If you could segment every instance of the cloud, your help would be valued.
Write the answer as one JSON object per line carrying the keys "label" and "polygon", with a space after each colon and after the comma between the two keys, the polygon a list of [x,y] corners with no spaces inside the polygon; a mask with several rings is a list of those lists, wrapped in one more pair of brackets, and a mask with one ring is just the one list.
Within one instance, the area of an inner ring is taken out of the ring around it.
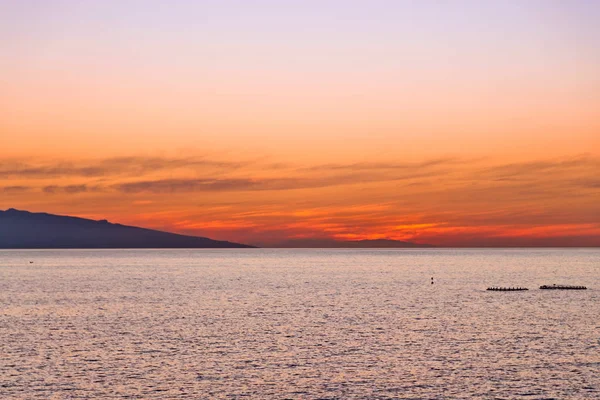
{"label": "cloud", "polygon": [[[86,162],[84,166],[71,163],[60,163],[34,167],[16,162],[0,164],[0,174],[31,180],[21,187],[13,184],[13,192],[35,189],[48,193],[74,194],[88,192],[115,192],[129,194],[141,193],[158,194],[170,193],[279,191],[326,188],[347,185],[364,185],[389,182],[405,182],[401,185],[371,193],[383,201],[399,195],[407,202],[419,200],[414,196],[421,196],[420,202],[431,203],[430,198],[436,198],[450,208],[455,204],[496,204],[503,200],[508,204],[522,201],[557,197],[560,191],[578,189],[591,191],[598,188],[597,172],[600,167],[600,160],[586,155],[564,159],[513,163],[482,168],[473,160],[450,157],[433,159],[414,163],[377,162],[344,164],[325,164],[300,168],[285,164],[213,161],[198,157],[178,158],[154,157],[122,157]],[[41,186],[33,185],[31,181],[39,178],[51,179],[53,184]],[[79,181],[66,185],[58,184],[65,178],[55,174],[67,174],[71,181],[79,177]],[[164,178],[165,173],[154,173],[163,170],[174,177]],[[239,170],[243,170],[246,176],[239,177]]]}
{"label": "cloud", "polygon": [[[308,165],[278,164],[264,160],[249,162],[218,162],[199,158],[123,157],[81,163],[45,164],[40,176],[24,177],[0,190],[4,193],[24,191],[22,198],[35,199],[26,191],[48,193],[45,206],[53,202],[80,206],[79,195],[94,196],[94,203],[129,216],[133,212],[130,223],[139,225],[168,227],[176,231],[189,230],[205,236],[216,234],[221,238],[248,241],[280,240],[285,237],[390,238],[440,244],[467,245],[540,244],[542,239],[526,239],[544,235],[544,243],[555,241],[543,232],[545,228],[564,243],[578,235],[581,242],[589,243],[595,236],[594,230],[582,231],[583,224],[600,224],[600,197],[598,175],[600,159],[585,155],[570,158],[533,160],[527,162],[496,164],[484,159],[440,158],[414,162],[375,162]],[[124,208],[133,202],[145,201],[145,207]],[[577,229],[567,232],[558,226],[577,224]],[[224,193],[216,196],[191,196],[195,193]],[[503,231],[516,237],[523,231],[523,237],[513,239],[502,236]],[[165,209],[168,214],[176,210],[178,215],[156,216]],[[76,174],[52,177],[56,172]],[[0,171],[8,171],[7,164],[0,164]],[[526,231],[532,227],[541,227],[539,231]],[[25,171],[27,165],[21,165],[17,170]],[[269,194],[258,195],[261,190]]]}
{"label": "cloud", "polygon": [[85,184],[80,184],[76,185],[66,185],[62,186],[56,185],[51,185],[43,187],[42,191],[49,194],[62,193],[73,194],[91,192],[98,192],[103,190],[99,187],[95,186],[94,187],[90,187]]}
{"label": "cloud", "polygon": [[358,173],[344,174],[322,177],[258,178],[220,179],[167,179],[136,181],[113,185],[112,188],[124,193],[140,193],[144,192],[157,193],[202,192],[249,191],[278,191],[328,187],[353,184],[366,184],[379,182],[407,180],[431,176],[436,174],[423,172],[421,173],[415,172],[404,174],[386,174]]}
{"label": "cloud", "polygon": [[[591,178],[593,179],[583,179],[576,182],[578,184],[585,188],[600,189],[600,179],[595,179]],[[600,170],[599,168],[599,172],[600,174]]]}
{"label": "cloud", "polygon": [[600,159],[592,157],[588,155],[581,155],[579,156],[564,159],[548,160],[540,160],[527,162],[498,165],[482,169],[480,173],[488,177],[493,177],[498,180],[518,180],[518,178],[523,178],[533,176],[540,176],[540,174],[557,173],[584,171],[588,171],[591,169],[600,170]]}
{"label": "cloud", "polygon": [[180,169],[211,169],[231,171],[250,165],[250,162],[235,162],[211,160],[200,157],[174,158],[162,157],[117,157],[98,160],[66,161],[49,161],[38,163],[20,160],[8,160],[0,161],[0,178],[9,179],[47,179],[71,177],[84,177],[91,178],[95,177],[136,176],[164,170],[170,171]]}
{"label": "cloud", "polygon": [[32,188],[28,186],[21,186],[16,185],[12,186],[8,186],[0,188],[1,191],[5,193],[21,193],[30,191]]}
{"label": "cloud", "polygon": [[[196,179],[179,178],[167,179],[144,179],[137,182],[112,185],[119,190],[127,193],[144,191],[155,192],[258,190],[280,190],[330,186],[355,182],[370,182],[390,180],[399,180],[445,174],[450,166],[465,162],[457,158],[440,158],[414,163],[402,163],[380,162],[344,164],[328,164],[298,168],[286,163],[280,163],[252,161],[224,161],[208,159],[203,157],[153,157],[132,156],[110,158],[98,160],[32,162],[28,160],[8,160],[0,161],[0,178],[8,179],[51,180],[74,178],[102,178],[108,182],[130,177],[148,177],[160,172],[178,175],[204,175]],[[247,172],[267,171],[286,175],[279,178],[266,179],[244,178],[229,178],[227,175],[239,170]],[[46,185],[46,192],[57,192],[56,185]]]}
{"label": "cloud", "polygon": [[413,163],[381,162],[368,162],[344,164],[324,164],[302,168],[299,170],[310,171],[328,171],[345,170],[360,171],[383,170],[412,170],[416,171],[433,167],[447,167],[453,165],[465,163],[466,161],[462,159],[454,157],[447,157],[445,158],[440,158]]}
{"label": "cloud", "polygon": [[113,185],[113,188],[124,193],[139,193],[143,192],[156,193],[198,192],[241,190],[248,189],[256,186],[257,182],[247,179],[164,179],[160,180],[139,181]]}

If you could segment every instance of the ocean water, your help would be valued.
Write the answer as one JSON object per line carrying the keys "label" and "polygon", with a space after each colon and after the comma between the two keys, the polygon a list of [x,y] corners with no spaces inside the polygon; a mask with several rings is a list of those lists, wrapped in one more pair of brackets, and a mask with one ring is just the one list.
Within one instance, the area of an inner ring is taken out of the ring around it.
{"label": "ocean water", "polygon": [[[498,249],[350,250],[255,250],[84,250],[0,251],[0,399],[169,399],[182,398],[431,399],[459,398],[600,399],[600,249]],[[539,291],[539,285],[554,283],[587,285],[587,291]],[[486,292],[490,285],[530,287],[526,292]]]}

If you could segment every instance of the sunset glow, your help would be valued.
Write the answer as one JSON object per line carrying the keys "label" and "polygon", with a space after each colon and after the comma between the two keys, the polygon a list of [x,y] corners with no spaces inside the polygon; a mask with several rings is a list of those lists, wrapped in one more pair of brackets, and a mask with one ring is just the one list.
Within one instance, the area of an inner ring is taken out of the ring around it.
{"label": "sunset glow", "polygon": [[405,1],[108,1],[0,1],[0,44],[6,57],[0,65],[0,209],[14,208],[83,217],[264,246],[295,239],[393,239],[444,246],[600,246],[600,2],[580,1],[419,2]]}

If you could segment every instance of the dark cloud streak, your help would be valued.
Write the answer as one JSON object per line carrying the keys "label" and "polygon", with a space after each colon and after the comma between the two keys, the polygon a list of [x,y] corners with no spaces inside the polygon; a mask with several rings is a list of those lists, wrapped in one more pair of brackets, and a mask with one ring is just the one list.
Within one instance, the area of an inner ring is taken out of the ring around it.
{"label": "dark cloud streak", "polygon": [[305,177],[291,178],[253,179],[249,178],[237,179],[170,179],[139,181],[113,185],[112,188],[124,193],[140,193],[144,192],[153,193],[205,192],[240,191],[266,191],[271,190],[275,191],[329,187],[353,184],[365,184],[389,181],[407,180],[426,177],[433,175],[429,173],[418,173],[402,175],[376,175],[362,173],[364,174],[349,174],[326,177],[304,178]]}
{"label": "dark cloud streak", "polygon": [[100,160],[87,160],[80,163],[59,161],[42,163],[38,164],[19,160],[6,160],[0,162],[0,178],[9,179],[19,178],[38,179],[46,179],[70,177],[87,177],[136,176],[158,171],[186,168],[190,169],[209,168],[228,171],[232,171],[250,165],[250,162],[231,162],[210,160],[196,157],[182,158],[147,157],[119,157]]}
{"label": "dark cloud streak", "polygon": [[325,171],[348,170],[358,171],[381,170],[414,170],[425,169],[433,167],[456,165],[465,163],[467,161],[452,157],[451,157],[428,160],[423,162],[411,163],[370,162],[345,164],[324,164],[298,169],[301,171]]}
{"label": "dark cloud streak", "polygon": [[28,186],[23,186],[15,185],[13,186],[8,186],[0,188],[0,190],[4,193],[20,193],[27,192],[32,190],[32,187]]}
{"label": "dark cloud streak", "polygon": [[50,194],[61,193],[74,194],[92,192],[100,192],[104,190],[100,187],[96,186],[91,187],[85,184],[80,184],[76,185],[66,185],[62,186],[56,185],[51,185],[43,187],[42,190],[45,193]]}

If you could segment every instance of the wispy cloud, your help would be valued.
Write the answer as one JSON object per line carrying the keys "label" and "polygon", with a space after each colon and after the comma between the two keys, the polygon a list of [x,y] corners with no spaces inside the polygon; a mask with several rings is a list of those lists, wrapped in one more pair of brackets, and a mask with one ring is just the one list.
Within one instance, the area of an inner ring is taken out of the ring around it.
{"label": "wispy cloud", "polygon": [[[575,157],[493,165],[491,161],[483,159],[440,158],[414,163],[393,162],[305,165],[278,164],[265,160],[235,163],[195,158],[166,158],[126,157],[80,163],[46,164],[36,169],[22,165],[9,171],[26,171],[25,175],[11,175],[15,183],[1,188],[2,193],[11,193],[11,199],[22,195],[29,205],[34,201],[31,193],[43,193],[39,201],[48,204],[67,204],[74,208],[82,195],[107,209],[122,210],[123,222],[200,235],[255,243],[280,240],[284,237],[329,237],[343,239],[389,238],[444,244],[516,243],[501,234],[555,237],[580,236],[593,237],[600,222],[599,159],[584,155]],[[136,204],[134,213],[124,205]],[[8,173],[7,163],[3,163],[0,170]],[[111,214],[108,218],[122,220]],[[60,172],[69,175],[53,176]]]}
{"label": "wispy cloud", "polygon": [[20,193],[27,192],[32,190],[32,187],[15,185],[16,186],[7,186],[0,188],[1,191],[5,193]]}
{"label": "wispy cloud", "polygon": [[247,166],[252,163],[243,161],[237,162],[221,161],[198,157],[173,158],[165,157],[135,157],[119,157],[96,160],[66,161],[56,161],[34,162],[30,160],[6,160],[0,161],[0,178],[9,179],[48,179],[72,177],[83,177],[87,178],[121,176],[138,176],[159,171],[171,171],[179,169],[188,169],[192,170],[213,169],[231,171]]}
{"label": "wispy cloud", "polygon": [[114,189],[126,193],[140,193],[144,192],[155,193],[203,192],[252,191],[279,191],[331,187],[345,185],[365,184],[381,182],[398,181],[429,177],[437,174],[428,172],[401,174],[382,174],[360,173],[356,172],[351,174],[341,174],[324,177],[299,177],[228,179],[168,179],[141,181],[136,181],[113,185]]}
{"label": "wispy cloud", "polygon": [[578,171],[585,171],[592,168],[600,170],[600,159],[592,157],[588,155],[581,155],[575,157],[551,160],[541,160],[526,162],[497,165],[483,169],[479,172],[486,176],[493,177],[500,180],[515,180],[519,178],[534,176],[539,176],[542,174],[559,172],[560,173]]}
{"label": "wispy cloud", "polygon": [[103,190],[99,187],[95,186],[91,187],[85,184],[79,184],[77,185],[66,185],[62,186],[58,185],[52,185],[42,187],[42,192],[51,194],[60,193],[75,194],[80,193],[95,192],[99,192]]}
{"label": "wispy cloud", "polygon": [[467,163],[467,160],[455,157],[447,157],[445,158],[439,158],[418,162],[370,162],[339,164],[324,164],[306,167],[299,169],[306,171],[318,171],[323,172],[341,170],[363,171],[382,170],[411,170],[416,171],[426,169],[430,169],[433,167],[448,167],[452,165]]}

